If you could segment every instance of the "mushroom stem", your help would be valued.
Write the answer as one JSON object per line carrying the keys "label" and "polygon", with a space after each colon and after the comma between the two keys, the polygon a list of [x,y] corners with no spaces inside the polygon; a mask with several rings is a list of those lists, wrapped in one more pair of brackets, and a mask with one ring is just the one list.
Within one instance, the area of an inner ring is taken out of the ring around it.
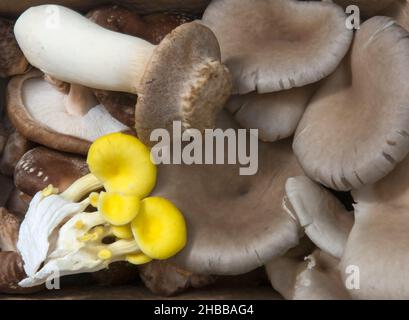
{"label": "mushroom stem", "polygon": [[90,21],[78,13],[62,6],[53,6],[51,15],[50,6],[44,5],[31,8],[24,12],[17,21],[14,29],[17,40],[23,52],[32,65],[40,69],[45,73],[60,80],[70,83],[76,83],[88,87],[99,89],[133,93],[137,93],[137,88],[146,66],[156,46],[144,40],[108,30]]}
{"label": "mushroom stem", "polygon": [[71,84],[68,96],[66,97],[66,101],[65,106],[68,114],[76,116],[84,116],[92,108],[99,104],[91,89],[87,87],[81,86],[82,85]]}
{"label": "mushroom stem", "polygon": [[124,255],[132,254],[137,252],[141,252],[135,240],[123,240],[123,239],[115,242],[107,246],[106,248],[112,255],[112,259],[122,259]]}
{"label": "mushroom stem", "polygon": [[95,175],[91,174],[87,174],[73,183],[71,186],[62,193],[61,192],[61,197],[69,201],[76,202],[78,201],[86,195],[90,194],[91,192],[99,189],[103,187],[102,183]]}

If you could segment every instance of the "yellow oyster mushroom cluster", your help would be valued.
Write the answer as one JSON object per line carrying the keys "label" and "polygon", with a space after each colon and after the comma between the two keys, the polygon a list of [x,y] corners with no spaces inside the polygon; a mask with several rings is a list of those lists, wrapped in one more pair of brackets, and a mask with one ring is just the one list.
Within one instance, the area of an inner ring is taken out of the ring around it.
{"label": "yellow oyster mushroom cluster", "polygon": [[[126,255],[126,260],[135,264],[146,263],[153,259],[167,259],[179,252],[186,245],[186,226],[184,218],[180,211],[168,200],[158,197],[147,197],[151,192],[156,184],[157,172],[156,168],[152,161],[149,149],[135,137],[120,133],[114,133],[100,138],[91,145],[88,155],[87,161],[90,171],[102,184],[105,190],[99,193],[91,192],[90,199],[91,204],[95,206],[111,226],[112,234],[119,239],[135,239],[140,251]],[[99,252],[99,256],[110,258],[110,252]]]}

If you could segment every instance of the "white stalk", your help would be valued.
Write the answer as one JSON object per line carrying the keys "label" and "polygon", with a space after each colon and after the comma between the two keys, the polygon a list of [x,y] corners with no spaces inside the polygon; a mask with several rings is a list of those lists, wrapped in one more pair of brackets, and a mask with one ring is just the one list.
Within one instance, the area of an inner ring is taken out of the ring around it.
{"label": "white stalk", "polygon": [[24,12],[16,22],[14,31],[20,47],[30,63],[52,77],[67,82],[97,89],[137,93],[137,87],[155,47],[145,40],[108,30],[99,26],[76,12],[64,7],[56,5],[44,5],[31,8]]}

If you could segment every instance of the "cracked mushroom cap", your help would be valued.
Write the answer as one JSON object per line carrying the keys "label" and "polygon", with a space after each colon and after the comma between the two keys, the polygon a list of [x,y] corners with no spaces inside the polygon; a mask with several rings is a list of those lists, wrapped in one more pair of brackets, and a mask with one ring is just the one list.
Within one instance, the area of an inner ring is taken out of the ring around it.
{"label": "cracked mushroom cap", "polygon": [[354,222],[353,215],[347,211],[334,195],[307,177],[303,176],[288,178],[285,189],[287,197],[293,209],[293,213],[297,218],[301,226],[309,238],[317,247],[331,255],[338,258],[342,256],[348,236]]}
{"label": "cracked mushroom cap", "polygon": [[310,85],[274,93],[264,94],[252,93],[244,95],[233,95],[227,103],[226,107],[234,116],[237,122],[244,128],[259,130],[259,137],[262,141],[271,142],[289,137],[293,135],[307,105],[310,98],[314,92],[314,88]]}
{"label": "cracked mushroom cap", "polygon": [[342,300],[351,298],[348,291],[345,287],[338,268],[339,260],[324,252],[317,249],[311,254],[302,259],[285,256],[274,259],[266,265],[266,270],[273,288],[287,299],[292,300]]}
{"label": "cracked mushroom cap", "polygon": [[61,192],[65,191],[74,181],[89,173],[88,165],[84,159],[68,154],[58,152],[42,147],[38,147],[29,151],[21,158],[16,167],[14,175],[14,179],[16,187],[23,192],[33,197],[37,192],[42,190],[51,184]]}
{"label": "cracked mushroom cap", "polygon": [[409,150],[409,77],[409,33],[388,17],[374,17],[362,24],[360,29],[357,33],[349,56],[332,76],[328,78],[309,103],[296,131],[293,146],[294,152],[307,175],[314,180],[336,190],[348,190],[373,183],[388,174],[407,154]]}
{"label": "cracked mushroom cap", "polygon": [[222,54],[222,62],[226,64],[233,76],[234,88],[234,93],[244,94],[256,90],[260,93],[267,93],[297,87],[316,82],[328,75],[334,70],[348,50],[352,37],[352,31],[345,27],[346,16],[341,7],[331,3],[321,2],[303,2],[292,0],[214,0],[207,8],[202,19],[202,23],[208,26],[216,35],[220,43]]}
{"label": "cracked mushroom cap", "polygon": [[385,8],[390,5],[394,2],[396,2],[396,0],[335,0],[334,2],[340,5],[345,8],[351,5],[355,5],[359,7],[361,14],[365,17],[371,17],[375,15]]}
{"label": "cracked mushroom cap", "polygon": [[[239,164],[235,165],[158,165],[158,182],[153,194],[170,200],[180,209],[186,219],[188,234],[188,242],[185,248],[172,260],[182,268],[198,274],[241,274],[257,268],[275,256],[282,254],[298,243],[299,228],[295,220],[289,214],[283,203],[284,187],[287,178],[301,171],[293,154],[288,139],[270,144],[259,143],[258,159],[259,169],[255,175],[245,176],[239,174]],[[216,127],[224,129],[230,128],[237,129],[237,125],[226,112],[221,112]]]}
{"label": "cracked mushroom cap", "polygon": [[201,130],[208,128],[213,128],[216,116],[223,107],[231,92],[231,79],[227,68],[220,63],[220,50],[218,42],[215,36],[208,28],[197,23],[193,22],[181,25],[170,33],[156,48],[142,77],[138,97],[135,114],[135,125],[138,136],[145,144],[150,144],[150,133],[157,128],[165,128],[172,132],[172,121],[181,121],[184,129],[194,128]]}
{"label": "cracked mushroom cap", "polygon": [[18,45],[13,32],[14,23],[8,20],[0,18],[0,77],[7,77],[24,73],[28,70],[29,66],[27,59],[24,56]]}
{"label": "cracked mushroom cap", "polygon": [[41,72],[34,70],[24,75],[15,77],[9,82],[7,93],[7,110],[10,120],[20,133],[28,139],[51,148],[67,152],[86,154],[91,143],[99,137],[110,133],[130,130],[125,125],[114,119],[104,107],[96,102],[92,108],[78,113],[69,110],[69,106],[80,104],[83,97],[80,92],[76,97],[79,101],[68,100],[69,95],[61,91],[45,80]]}
{"label": "cracked mushroom cap", "polygon": [[409,299],[409,273],[406,266],[409,262],[408,248],[409,244],[408,230],[409,212],[409,183],[409,160],[407,156],[393,171],[384,178],[372,185],[353,191],[354,200],[358,203],[355,206],[355,222],[349,236],[341,262],[342,269],[346,270],[349,265],[359,267],[360,289],[351,292],[354,298],[365,299]]}

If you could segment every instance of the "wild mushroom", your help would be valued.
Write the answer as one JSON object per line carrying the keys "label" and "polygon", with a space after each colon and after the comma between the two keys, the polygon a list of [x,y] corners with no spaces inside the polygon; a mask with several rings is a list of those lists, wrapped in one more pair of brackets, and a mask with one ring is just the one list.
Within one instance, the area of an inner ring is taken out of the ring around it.
{"label": "wild mushroom", "polygon": [[102,104],[98,103],[91,90],[82,86],[74,85],[69,85],[69,92],[65,92],[66,88],[48,77],[46,81],[41,72],[34,70],[26,74],[13,78],[9,83],[7,93],[7,110],[9,118],[22,135],[33,141],[58,150],[75,153],[86,154],[91,142],[99,137],[109,133],[129,131],[130,129],[112,117]]}
{"label": "wild mushroom", "polygon": [[363,17],[369,18],[373,16],[378,14],[379,12],[398,0],[335,0],[334,2],[340,5],[345,8],[351,5],[359,6],[358,7]]}
{"label": "wild mushroom", "polygon": [[148,145],[151,131],[156,128],[167,128],[170,132],[173,120],[180,120],[185,128],[192,127],[202,129],[213,127],[214,118],[230,94],[230,77],[228,71],[220,62],[220,51],[216,38],[208,28],[193,22],[178,27],[156,47],[144,40],[104,29],[77,13],[59,5],[59,23],[52,29],[47,24],[47,6],[38,6],[25,11],[16,22],[15,33],[19,44],[30,63],[49,75],[59,80],[98,89],[135,93],[139,96],[136,108],[136,127],[139,138]]}
{"label": "wild mushroom", "polygon": [[[408,272],[406,266],[409,261],[407,250],[409,239],[407,232],[408,222],[408,210],[409,206],[408,199],[409,188],[408,181],[409,177],[408,172],[409,160],[407,156],[393,171],[384,178],[372,185],[353,191],[353,195],[356,202],[355,209],[355,223],[349,235],[341,262],[341,269],[345,270],[352,265],[359,274],[359,290],[352,290],[351,293],[354,298],[365,299],[409,299],[409,289]],[[349,275],[344,274],[344,280]]]}
{"label": "wild mushroom", "polygon": [[222,62],[226,64],[233,76],[234,88],[234,93],[243,94],[255,91],[259,93],[268,93],[303,86],[317,81],[332,73],[347,51],[352,38],[352,31],[345,27],[346,16],[342,9],[334,4],[326,2],[304,2],[292,0],[240,0],[236,1],[222,0],[214,0],[207,8],[202,19],[202,23],[210,28],[215,34],[220,44],[222,55]]}
{"label": "wild mushroom", "polygon": [[5,206],[9,211],[14,213],[18,218],[22,219],[25,215],[29,207],[29,205],[32,199],[32,197],[19,190],[15,188],[14,188],[11,193],[5,205]]}
{"label": "wild mushroom", "polygon": [[8,137],[7,142],[0,161],[0,170],[4,175],[13,176],[15,168],[18,162],[25,153],[33,147],[33,143],[28,140],[17,131],[16,131]]}
{"label": "wild mushroom", "polygon": [[302,116],[310,98],[315,91],[314,86],[310,85],[274,93],[264,94],[251,93],[244,95],[235,95],[227,102],[226,107],[234,116],[236,120],[242,127],[252,129],[258,129],[259,137],[262,141],[271,142],[289,137],[294,134],[299,121]]}
{"label": "wild mushroom", "polygon": [[[285,140],[269,144],[259,143],[258,161],[260,165],[256,175],[244,176],[239,175],[239,164],[232,165],[180,164],[158,165],[158,182],[153,194],[171,200],[183,213],[186,218],[189,234],[187,247],[171,260],[177,265],[196,274],[241,274],[257,268],[274,257],[282,254],[298,243],[298,225],[288,213],[282,202],[285,181],[288,177],[302,173],[290,148],[290,141]],[[223,112],[218,117],[217,128],[238,130],[238,126],[227,112]]]}
{"label": "wild mushroom", "polygon": [[15,75],[21,74],[27,71],[29,66],[28,62],[19,48],[13,33],[13,29],[14,25],[11,21],[0,18],[0,77],[7,77]]}
{"label": "wild mushroom", "polygon": [[327,79],[312,99],[297,128],[293,144],[293,149],[303,169],[310,178],[336,190],[348,190],[375,182],[389,173],[409,152],[409,110],[406,106],[409,101],[409,74],[405,70],[409,70],[409,33],[388,17],[374,17],[362,24],[356,35],[349,55],[333,75]]}
{"label": "wild mushroom", "polygon": [[304,176],[289,178],[286,183],[286,195],[301,226],[310,240],[322,250],[336,258],[341,258],[350,231],[354,222],[354,218],[330,192]]}
{"label": "wild mushroom", "polygon": [[84,159],[68,154],[61,153],[42,147],[37,147],[25,153],[16,166],[14,174],[14,181],[17,188],[21,191],[28,195],[33,196],[38,192],[42,190],[51,184],[61,192],[65,191],[74,181],[89,173],[88,167]]}
{"label": "wild mushroom", "polygon": [[0,210],[0,251],[17,251],[16,247],[18,236],[19,231],[20,221],[16,216],[5,209],[5,208],[1,207]]}

